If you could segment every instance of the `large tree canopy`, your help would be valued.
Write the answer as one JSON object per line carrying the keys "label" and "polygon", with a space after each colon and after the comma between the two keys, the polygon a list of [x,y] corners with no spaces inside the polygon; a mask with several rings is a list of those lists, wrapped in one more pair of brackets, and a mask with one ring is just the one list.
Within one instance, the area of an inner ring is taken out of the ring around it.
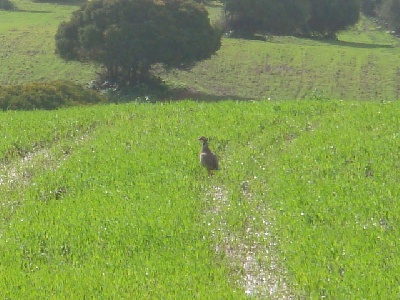
{"label": "large tree canopy", "polygon": [[312,10],[310,19],[308,22],[308,29],[312,34],[324,37],[333,37],[338,31],[346,29],[348,26],[356,24],[359,19],[360,11],[360,0],[311,0],[311,6]]}
{"label": "large tree canopy", "polygon": [[231,29],[235,30],[242,35],[251,35],[255,33],[289,34],[294,32],[303,27],[309,15],[310,9],[309,4],[309,0],[224,0],[225,6],[225,10],[227,21]]}
{"label": "large tree canopy", "polygon": [[56,51],[63,58],[83,61],[87,60],[99,63],[105,67],[107,80],[125,85],[133,85],[143,81],[148,77],[150,67],[154,64],[159,63],[169,68],[174,67],[187,67],[192,65],[196,62],[210,57],[221,47],[221,32],[211,26],[207,11],[202,5],[189,0],[97,0],[89,1],[73,14],[69,22],[61,23],[56,34]]}
{"label": "large tree canopy", "polygon": [[227,23],[231,29],[236,30],[239,34],[250,35],[257,33],[288,34],[298,34],[327,37],[333,36],[337,32],[344,29],[358,21],[360,10],[360,0],[224,0]]}

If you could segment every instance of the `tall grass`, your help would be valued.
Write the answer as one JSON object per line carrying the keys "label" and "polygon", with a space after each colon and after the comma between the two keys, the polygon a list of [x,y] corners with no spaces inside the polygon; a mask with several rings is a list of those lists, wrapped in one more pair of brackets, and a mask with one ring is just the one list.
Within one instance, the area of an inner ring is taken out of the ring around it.
{"label": "tall grass", "polygon": [[398,190],[397,186],[399,162],[398,147],[398,103],[371,104],[347,103],[338,105],[338,110],[322,119],[311,132],[296,139],[292,147],[277,159],[278,168],[274,169],[275,175],[270,179],[274,188],[271,194],[277,213],[277,234],[285,236],[280,245],[289,270],[302,291],[313,298],[324,297],[338,299],[352,298],[357,299],[393,299],[399,297],[397,274],[400,268],[397,258],[398,204]]}
{"label": "tall grass", "polygon": [[[113,105],[45,112],[40,117],[41,127],[34,113],[6,113],[0,114],[0,118],[8,119],[10,137],[26,131],[23,139],[42,144],[38,157],[30,159],[36,148],[27,157],[10,159],[2,168],[0,189],[3,215],[1,222],[0,291],[5,298],[81,298],[85,297],[156,298],[245,298],[245,290],[254,296],[278,299],[280,294],[289,294],[295,297],[343,299],[350,295],[355,298],[397,298],[397,236],[398,217],[396,200],[398,157],[397,153],[398,104],[327,101],[269,102],[229,102],[211,104],[188,102],[160,105],[139,104]],[[211,148],[220,156],[221,170],[211,179],[198,162],[198,135],[209,135]],[[264,286],[282,278],[288,291],[265,290]],[[246,283],[246,278],[254,278],[257,270],[268,279]],[[23,119],[27,121],[20,128],[15,125]]]}

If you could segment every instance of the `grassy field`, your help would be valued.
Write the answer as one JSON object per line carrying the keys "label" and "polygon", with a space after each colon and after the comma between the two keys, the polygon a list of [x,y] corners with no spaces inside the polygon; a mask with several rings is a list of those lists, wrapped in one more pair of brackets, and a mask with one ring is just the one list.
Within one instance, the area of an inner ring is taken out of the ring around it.
{"label": "grassy field", "polygon": [[[39,113],[2,114],[0,118],[6,122],[12,136],[21,136],[25,142],[24,153],[7,159],[3,166],[1,193],[3,213],[2,223],[0,267],[3,275],[0,284],[1,296],[5,298],[82,298],[177,299],[204,298],[210,293],[226,298],[241,297],[228,281],[227,272],[219,259],[215,260],[208,237],[210,233],[202,221],[202,214],[205,204],[202,190],[207,178],[198,167],[196,158],[197,142],[187,131],[176,135],[180,126],[188,126],[193,120],[181,118],[190,108],[159,107],[131,105],[116,107],[112,106],[78,110],[66,110],[55,113]],[[6,153],[14,152],[16,142],[5,138],[1,144]],[[170,113],[176,113],[172,119]]]}
{"label": "grassy field", "polygon": [[70,6],[56,5],[44,3],[34,3],[30,1],[15,1],[19,10],[10,12],[4,11],[0,11],[0,58],[1,62],[0,67],[0,84],[15,84],[36,81],[50,81],[56,79],[69,79],[83,84],[92,79],[95,69],[93,66],[80,64],[73,62],[66,63],[55,55],[55,46],[54,37],[60,22],[68,20],[72,12],[77,9],[77,6]]}
{"label": "grassy field", "polygon": [[[276,100],[301,99],[314,97],[349,100],[394,100],[399,98],[400,89],[399,80],[399,43],[398,39],[386,33],[369,19],[363,18],[359,24],[350,30],[339,34],[339,41],[321,41],[302,39],[291,37],[274,37],[266,42],[224,38],[221,50],[211,59],[200,63],[192,70],[166,73],[162,71],[156,71],[172,86],[188,90],[172,97],[178,98],[207,99],[213,100],[226,99],[265,99],[270,98]],[[15,12],[0,11],[0,56],[2,63],[0,67],[0,84],[6,84],[59,79],[69,79],[83,84],[95,78],[96,66],[62,62],[54,53],[54,35],[60,22],[69,19],[70,13],[78,7],[47,4],[37,4],[22,0],[16,2],[20,10]],[[215,23],[221,15],[221,6],[209,6],[210,17]]]}
{"label": "grassy field", "polygon": [[[399,103],[319,101],[194,103],[184,102],[160,105],[140,104],[113,105],[61,110],[56,112],[0,113],[1,129],[5,136],[1,141],[3,162],[0,175],[1,211],[0,295],[5,298],[71,298],[210,299],[242,299],[248,294],[261,298],[281,299],[286,297],[344,299],[394,299],[399,297],[398,276],[400,269],[397,233],[399,229],[398,182],[399,157],[398,153]],[[205,134],[211,137],[210,146],[220,155],[221,169],[212,179],[198,163],[199,144],[195,137]]]}

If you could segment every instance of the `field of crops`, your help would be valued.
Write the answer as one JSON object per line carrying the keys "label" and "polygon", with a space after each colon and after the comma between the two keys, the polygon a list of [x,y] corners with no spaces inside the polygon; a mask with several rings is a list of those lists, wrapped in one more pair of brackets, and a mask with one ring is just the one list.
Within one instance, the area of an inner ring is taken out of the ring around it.
{"label": "field of crops", "polygon": [[[400,214],[398,202],[399,136],[398,103],[368,103],[331,101],[271,102],[227,102],[210,104],[190,102],[158,105],[140,104],[113,105],[60,110],[55,112],[0,113],[2,161],[0,177],[1,213],[0,295],[4,298],[66,298],[209,299],[210,295],[219,299],[242,299],[247,294],[278,299],[291,297],[345,299],[350,295],[355,299],[394,299],[398,297],[398,232]],[[199,135],[210,136],[210,147],[220,156],[221,170],[212,178],[198,163]]]}

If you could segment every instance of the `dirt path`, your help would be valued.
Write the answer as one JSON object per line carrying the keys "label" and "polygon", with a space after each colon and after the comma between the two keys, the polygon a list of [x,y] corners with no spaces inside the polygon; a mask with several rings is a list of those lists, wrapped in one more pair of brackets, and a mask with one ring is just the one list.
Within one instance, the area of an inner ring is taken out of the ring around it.
{"label": "dirt path", "polygon": [[[210,210],[212,223],[212,228],[217,228],[219,238],[214,238],[217,240],[223,240],[216,245],[216,253],[224,253],[234,270],[237,270],[239,277],[238,283],[243,287],[247,295],[253,298],[260,299],[295,299],[287,284],[284,267],[277,259],[277,242],[276,238],[271,236],[271,226],[273,226],[273,215],[271,211],[266,208],[261,208],[262,220],[262,226],[255,224],[255,220],[250,218],[250,221],[246,224],[246,237],[239,237],[230,231],[227,225],[226,219],[223,215],[223,210],[231,204],[226,189],[222,186],[214,186],[209,194],[212,198],[212,206]],[[242,192],[247,201],[254,201],[252,194],[245,189]],[[211,233],[216,237],[217,233]]]}
{"label": "dirt path", "polygon": [[[20,158],[16,158],[10,162],[0,163],[0,214],[1,216],[0,227],[6,224],[10,219],[18,207],[23,204],[24,200],[23,197],[24,189],[30,184],[32,184],[32,180],[35,175],[46,170],[55,170],[60,167],[62,161],[66,160],[73,150],[71,147],[67,152],[64,145],[59,142],[47,148],[40,148],[27,153]],[[87,141],[89,137],[87,132],[74,138],[71,145],[78,146]],[[50,191],[54,193],[58,191]]]}

